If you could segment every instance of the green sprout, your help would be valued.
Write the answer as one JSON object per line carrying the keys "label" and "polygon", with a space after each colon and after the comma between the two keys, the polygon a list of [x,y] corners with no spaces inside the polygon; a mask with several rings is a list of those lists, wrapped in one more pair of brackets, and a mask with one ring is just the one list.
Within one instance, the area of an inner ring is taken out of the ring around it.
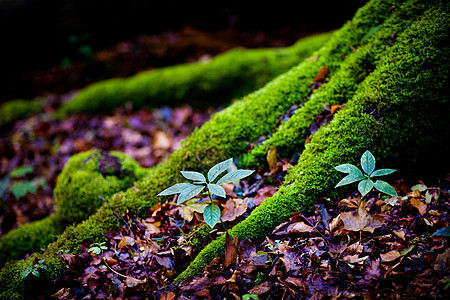
{"label": "green sprout", "polygon": [[226,171],[232,164],[232,158],[214,165],[208,172],[207,178],[201,173],[193,171],[181,171],[181,173],[185,178],[193,181],[193,183],[179,183],[172,186],[159,193],[158,196],[161,196],[178,194],[177,203],[180,204],[191,199],[199,194],[206,188],[211,202],[203,211],[203,216],[206,223],[212,228],[221,220],[221,212],[219,207],[214,204],[212,196],[213,194],[226,199],[226,193],[221,185],[237,181],[250,175],[255,171],[251,170],[235,170],[228,173],[219,179],[219,175]]}
{"label": "green sprout", "polygon": [[95,243],[91,244],[89,249],[88,250],[89,253],[91,253],[91,252],[97,255],[98,255],[103,252],[103,251],[108,249],[105,245],[104,247],[105,242],[100,242],[102,243]]}
{"label": "green sprout", "polygon": [[23,272],[22,275],[22,279],[26,278],[30,273],[35,276],[40,278],[40,274],[38,269],[47,269],[47,267],[44,263],[45,259],[40,259],[37,263],[32,266],[28,266]]}
{"label": "green sprout", "polygon": [[383,169],[375,170],[375,158],[370,151],[366,151],[361,157],[361,165],[363,172],[355,166],[351,164],[344,164],[334,167],[338,171],[349,174],[341,180],[335,187],[346,185],[359,181],[358,188],[363,197],[368,193],[374,188],[383,193],[393,196],[398,197],[397,193],[393,187],[386,182],[381,180],[373,181],[373,177],[388,175],[396,171],[395,169]]}

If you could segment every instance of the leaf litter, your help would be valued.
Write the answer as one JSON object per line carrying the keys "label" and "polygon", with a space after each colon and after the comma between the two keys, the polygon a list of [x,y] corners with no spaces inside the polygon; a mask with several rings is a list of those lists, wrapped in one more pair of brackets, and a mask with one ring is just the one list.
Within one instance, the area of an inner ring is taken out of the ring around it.
{"label": "leaf litter", "polygon": [[[145,221],[126,215],[121,218],[130,220],[136,243],[124,242],[132,236],[125,225],[120,232],[107,234],[109,250],[96,257],[83,250],[78,254],[70,256],[67,262],[69,268],[65,275],[55,281],[55,286],[61,288],[55,297],[59,299],[92,299],[99,296],[132,299],[243,299],[244,295],[256,295],[260,299],[358,299],[393,298],[418,299],[426,297],[445,300],[450,294],[450,250],[448,236],[432,235],[444,228],[448,228],[450,199],[449,195],[450,177],[438,179],[436,187],[422,190],[410,190],[414,183],[398,179],[393,185],[399,193],[395,201],[373,191],[362,200],[353,196],[337,199],[318,199],[312,211],[294,213],[288,221],[279,225],[263,242],[256,244],[249,240],[234,241],[238,248],[238,253],[231,238],[227,238],[226,257],[216,257],[205,269],[204,273],[179,283],[172,282],[174,278],[181,273],[204,246],[218,235],[225,234],[222,228],[212,230],[203,225],[200,213],[194,210],[191,217],[187,218],[183,214],[184,207],[191,205],[179,206],[172,203],[158,204]],[[255,197],[274,182],[273,178],[283,176],[283,167],[275,172],[255,173],[250,179],[242,180],[239,187],[226,186],[228,198],[214,200],[228,217],[226,223],[228,229],[247,216],[255,207],[250,199]],[[425,193],[431,189],[437,192],[425,211],[420,212],[411,199],[426,199]],[[154,224],[160,231],[150,231],[148,224]],[[81,245],[81,249],[87,249],[87,245]]]}

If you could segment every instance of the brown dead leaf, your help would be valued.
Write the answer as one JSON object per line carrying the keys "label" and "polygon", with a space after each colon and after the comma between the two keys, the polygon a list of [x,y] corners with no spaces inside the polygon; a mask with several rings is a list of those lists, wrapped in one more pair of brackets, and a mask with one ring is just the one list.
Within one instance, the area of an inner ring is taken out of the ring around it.
{"label": "brown dead leaf", "polygon": [[329,68],[327,67],[321,67],[319,70],[318,74],[314,79],[315,82],[320,81],[322,81],[328,73],[329,72]]}
{"label": "brown dead leaf", "polygon": [[267,198],[271,197],[275,194],[278,189],[278,187],[274,186],[267,186],[263,188],[258,190],[257,193],[257,194],[254,198],[254,202],[256,206],[258,206]]}
{"label": "brown dead leaf", "polygon": [[347,209],[353,209],[358,208],[358,207],[360,200],[355,198],[351,199],[344,199],[340,201],[339,200],[338,207],[342,209],[344,208]]}
{"label": "brown dead leaf", "polygon": [[145,277],[143,280],[141,280],[137,279],[130,276],[127,276],[126,279],[126,283],[127,287],[133,287],[139,284],[145,283],[146,281]]}
{"label": "brown dead leaf", "polygon": [[448,273],[448,272],[450,269],[450,249],[446,249],[446,251],[445,252],[438,255],[435,262],[434,267],[433,267],[435,271],[441,274],[443,274]]}
{"label": "brown dead leaf", "polygon": [[366,210],[366,203],[362,200],[357,212],[353,214],[350,212],[343,212],[339,215],[344,224],[344,229],[352,231],[365,231],[373,233],[374,230],[381,227],[385,222],[384,218],[376,215],[374,216],[370,215]]}
{"label": "brown dead leaf", "polygon": [[290,277],[286,278],[285,282],[293,285],[299,287],[303,287],[305,286],[305,282],[304,284],[303,282],[300,278],[288,276]]}
{"label": "brown dead leaf", "polygon": [[165,150],[170,149],[172,145],[172,141],[171,139],[165,132],[161,131],[157,131],[153,139],[152,145],[154,149],[161,149]]}
{"label": "brown dead leaf", "polygon": [[395,260],[401,256],[401,255],[397,250],[393,250],[384,254],[380,254],[380,256],[383,262],[390,262]]}
{"label": "brown dead leaf", "polygon": [[227,268],[231,265],[233,264],[237,264],[238,260],[238,253],[237,249],[235,245],[238,245],[238,237],[234,238],[232,238],[226,231],[225,257],[224,265],[226,269]]}
{"label": "brown dead leaf", "polygon": [[163,292],[160,297],[159,299],[162,300],[174,300],[176,295],[175,293],[171,292]]}
{"label": "brown dead leaf", "polygon": [[135,244],[135,240],[132,237],[126,236],[125,237],[124,236],[120,242],[119,241],[118,247],[121,249],[126,246],[131,246]]}
{"label": "brown dead leaf", "polygon": [[[427,205],[420,200],[421,199],[415,198],[411,198],[410,201],[413,206],[417,209],[422,216],[427,212]],[[417,191],[416,189],[415,193]]]}
{"label": "brown dead leaf", "polygon": [[333,114],[342,107],[340,106],[342,105],[333,104],[331,105],[331,109],[330,113]]}
{"label": "brown dead leaf", "polygon": [[288,229],[288,233],[294,232],[295,233],[310,233],[316,230],[312,227],[308,225],[303,222],[296,222],[292,227],[291,226],[289,231]]}
{"label": "brown dead leaf", "polygon": [[393,233],[398,237],[404,241],[405,241],[405,230],[399,229],[401,230],[393,230]]}
{"label": "brown dead leaf", "polygon": [[264,282],[254,287],[250,290],[249,289],[248,294],[254,295],[258,295],[259,296],[269,291],[271,288],[270,284],[268,282]]}
{"label": "brown dead leaf", "polygon": [[192,220],[194,216],[194,212],[203,213],[204,209],[208,204],[207,202],[199,202],[199,200],[195,198],[184,203],[184,205],[180,207],[179,212],[182,218],[188,222],[192,221]]}
{"label": "brown dead leaf", "polygon": [[149,235],[153,234],[157,234],[161,232],[159,226],[160,228],[161,223],[160,221],[154,222],[152,222],[148,219],[144,220],[143,220],[142,224],[146,227],[146,233],[148,232]]}
{"label": "brown dead leaf", "polygon": [[224,222],[227,221],[232,221],[246,212],[247,208],[247,199],[235,199],[233,198],[228,200],[223,211],[222,212],[222,219]]}
{"label": "brown dead leaf", "polygon": [[273,146],[267,153],[267,161],[271,172],[274,173],[278,169],[277,162],[277,157],[276,146]]}
{"label": "brown dead leaf", "polygon": [[341,223],[340,215],[337,216],[333,219],[329,225],[329,227],[330,233],[334,231]]}

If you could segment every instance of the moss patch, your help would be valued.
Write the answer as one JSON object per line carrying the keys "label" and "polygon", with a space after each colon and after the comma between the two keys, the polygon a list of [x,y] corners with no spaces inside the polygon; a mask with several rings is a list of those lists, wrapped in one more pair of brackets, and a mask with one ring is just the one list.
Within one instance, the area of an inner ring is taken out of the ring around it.
{"label": "moss patch", "polygon": [[112,79],[93,84],[83,90],[56,112],[58,116],[76,113],[104,111],[118,107],[128,101],[132,102],[134,107],[148,106],[155,107],[166,105],[174,106],[184,103],[189,103],[195,106],[216,106],[223,103],[228,103],[235,98],[239,98],[262,86],[270,80],[297,64],[323,45],[330,39],[332,33],[326,33],[302,39],[291,47],[271,49],[255,49],[251,50],[239,48],[231,50],[214,58],[209,63],[198,63],[186,64],[163,68],[141,73],[126,79]]}
{"label": "moss patch", "polygon": [[98,151],[91,151],[75,155],[68,161],[58,178],[58,182],[54,192],[57,200],[57,211],[50,217],[32,223],[26,224],[9,232],[0,238],[0,266],[10,259],[18,259],[29,253],[39,250],[55,240],[64,230],[68,224],[76,223],[86,219],[92,214],[96,212],[103,203],[99,196],[106,197],[131,186],[134,182],[143,178],[147,171],[139,166],[136,161],[120,152],[102,153]]}
{"label": "moss patch", "polygon": [[41,105],[36,101],[31,101],[18,99],[16,100],[12,100],[5,103],[0,106],[0,128],[2,128],[10,125],[16,121],[27,117],[33,114],[37,113],[41,111]]}

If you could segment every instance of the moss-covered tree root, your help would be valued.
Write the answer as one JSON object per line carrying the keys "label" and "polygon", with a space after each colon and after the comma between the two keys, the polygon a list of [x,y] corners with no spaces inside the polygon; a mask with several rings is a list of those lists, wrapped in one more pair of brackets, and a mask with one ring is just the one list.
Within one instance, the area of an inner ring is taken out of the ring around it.
{"label": "moss-covered tree root", "polygon": [[[439,48],[430,37],[431,46],[427,47],[423,57],[430,58],[426,53],[433,53],[433,59],[440,64],[439,69],[434,69],[437,63],[424,61],[419,48],[414,50],[411,63],[399,59],[399,65],[390,65],[378,80],[374,75],[377,70],[364,80],[365,88],[359,90],[347,107],[335,116],[335,120],[320,130],[307,147],[298,166],[290,172],[288,182],[273,199],[279,199],[279,216],[270,204],[276,201],[271,199],[254,213],[247,222],[258,219],[262,230],[249,231],[246,237],[259,238],[278,222],[294,210],[308,207],[310,202],[330,189],[338,175],[330,171],[332,165],[356,160],[366,148],[370,148],[382,164],[403,151],[406,158],[416,157],[418,140],[408,140],[412,135],[407,131],[403,132],[402,121],[407,130],[412,130],[411,120],[405,120],[407,114],[395,115],[398,111],[417,113],[417,118],[425,125],[427,118],[433,118],[432,127],[421,127],[419,132],[436,129],[434,117],[427,114],[435,111],[434,106],[441,97],[440,93],[445,80],[437,80],[436,76],[447,78],[445,61],[448,51],[439,56],[434,51]],[[108,197],[109,204],[120,214],[127,209],[146,217],[147,210],[158,202],[157,193],[182,179],[178,170],[190,169],[204,172],[215,163],[233,156],[237,156],[248,150],[249,144],[275,130],[278,119],[293,105],[303,103],[321,66],[328,66],[330,77],[346,65],[346,60],[342,60],[342,55],[349,56],[353,51],[349,45],[360,45],[372,28],[383,23],[393,15],[392,5],[400,10],[403,1],[387,0],[372,0],[358,11],[354,19],[337,32],[321,50],[311,55],[319,59],[306,61],[216,115],[187,139],[180,150],[176,152],[163,164],[153,168],[147,177],[126,191]],[[118,227],[118,220],[104,204],[98,211],[87,220],[74,227],[69,227],[57,241],[49,246],[43,254],[36,253],[29,259],[9,264],[0,272],[1,290],[3,297],[26,295],[33,292],[31,278],[21,279],[18,275],[37,258],[45,258],[48,269],[43,277],[45,282],[64,272],[64,264],[55,252],[66,249],[73,253],[83,241],[89,243],[103,240],[106,229],[112,230]],[[196,260],[183,276],[198,272],[213,255],[222,251],[220,239],[211,244]],[[415,59],[435,71],[427,74],[416,72]],[[432,83],[431,89],[428,82],[415,81],[407,68],[412,65],[414,72]],[[348,134],[334,141],[335,131],[344,126]],[[429,135],[419,136],[423,145],[437,136],[431,130]],[[435,36],[439,29],[429,25],[430,36]],[[401,140],[403,133],[413,149],[409,149]],[[430,7],[442,11],[439,5],[433,2]],[[399,109],[396,105],[406,105],[409,111]],[[243,230],[244,225],[238,225],[233,232]],[[420,86],[416,89],[410,87],[413,83]],[[437,116],[445,110],[439,107]],[[387,134],[392,134],[392,141],[387,138]],[[417,39],[427,38],[419,35]],[[414,106],[410,108],[409,99]],[[416,116],[409,115],[413,121]],[[399,159],[396,165],[401,165]]]}
{"label": "moss-covered tree root", "polygon": [[216,57],[207,63],[195,63],[163,68],[141,73],[126,79],[112,79],[93,84],[83,90],[58,110],[57,115],[64,115],[73,113],[96,112],[115,108],[128,101],[132,102],[134,107],[148,106],[155,107],[166,105],[172,106],[187,103],[197,106],[217,106],[224,103],[229,103],[232,99],[241,97],[256,89],[261,87],[270,80],[285,72],[309,56],[327,42],[331,36],[331,33],[324,33],[319,35],[305,38],[300,40],[292,46],[284,48],[266,49],[247,49],[237,48]]}
{"label": "moss-covered tree root", "polygon": [[42,110],[42,106],[39,100],[31,101],[24,100],[20,99],[16,99],[7,102],[0,105],[0,129],[4,128],[12,124],[18,120],[39,112]]}
{"label": "moss-covered tree root", "polygon": [[49,217],[35,222],[23,225],[9,232],[0,238],[0,266],[4,265],[7,260],[23,258],[26,253],[32,253],[56,240],[57,236],[64,232],[67,225],[85,220],[92,214],[104,203],[99,199],[99,195],[105,197],[130,187],[134,182],[143,178],[147,172],[147,169],[141,168],[135,160],[119,152],[104,153],[97,151],[90,151],[72,156],[59,176],[57,185],[55,189],[55,196],[57,200],[57,211]]}
{"label": "moss-covered tree root", "polygon": [[[397,168],[404,171],[420,167],[418,162],[432,164],[439,163],[445,173],[450,166],[446,157],[450,146],[448,129],[450,124],[448,113],[450,109],[449,92],[447,85],[450,64],[448,60],[450,27],[447,20],[450,16],[449,5],[432,5],[428,10],[418,13],[421,17],[403,34],[375,70],[362,84],[358,92],[336,116],[331,123],[321,128],[314,136],[303,152],[297,165],[291,169],[282,188],[271,198],[267,199],[246,219],[234,227],[230,234],[241,239],[260,240],[294,212],[309,209],[316,199],[336,194],[332,189],[342,175],[332,168],[344,162],[357,164],[357,160],[364,151],[368,149],[373,152],[382,166]],[[221,237],[206,247],[176,280],[182,280],[203,271],[204,267],[215,257],[223,254],[225,239]]]}

